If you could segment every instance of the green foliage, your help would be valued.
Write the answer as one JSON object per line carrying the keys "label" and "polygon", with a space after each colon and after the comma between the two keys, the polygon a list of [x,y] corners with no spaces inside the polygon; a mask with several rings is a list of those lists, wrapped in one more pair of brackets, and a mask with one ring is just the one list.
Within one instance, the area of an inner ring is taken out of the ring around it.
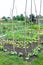
{"label": "green foliage", "polygon": [[16,20],[16,18],[17,17],[13,16],[13,20]]}
{"label": "green foliage", "polygon": [[33,50],[33,55],[38,55],[41,48],[41,45],[40,45]]}
{"label": "green foliage", "polygon": [[12,55],[12,56],[6,53],[2,52],[0,52],[0,65],[29,65],[29,63],[24,61],[20,58],[14,55]]}
{"label": "green foliage", "polygon": [[0,51],[3,51],[3,46],[0,46]]}
{"label": "green foliage", "polygon": [[22,13],[20,16],[20,20],[23,21],[24,21],[24,17]]}
{"label": "green foliage", "polygon": [[25,16],[24,18],[23,14],[20,14],[20,16],[18,15],[13,17],[13,20],[22,21],[24,21]]}
{"label": "green foliage", "polygon": [[38,29],[39,28],[38,25],[35,24],[31,27],[34,29]]}
{"label": "green foliage", "polygon": [[38,55],[39,51],[36,49],[33,50],[33,55]]}
{"label": "green foliage", "polygon": [[15,51],[11,51],[10,54],[13,55],[17,55],[17,52]]}
{"label": "green foliage", "polygon": [[39,53],[38,55],[38,59],[37,57],[36,59],[31,61],[30,63],[28,62],[23,61],[22,59],[16,56],[12,55],[13,56],[6,54],[8,53],[0,52],[0,65],[43,65],[43,53]]}
{"label": "green foliage", "polygon": [[21,52],[20,51],[18,55],[19,57],[23,56],[23,53]]}
{"label": "green foliage", "polygon": [[39,57],[34,60],[30,62],[30,65],[43,65],[43,53],[39,53],[38,56]]}
{"label": "green foliage", "polygon": [[26,57],[26,60],[30,59],[30,58],[32,55],[32,53],[28,53]]}
{"label": "green foliage", "polygon": [[18,15],[17,14],[16,18],[19,22],[20,20],[20,16]]}
{"label": "green foliage", "polygon": [[[14,26],[14,31],[12,31],[12,23],[10,22],[4,23],[1,25],[0,23],[0,30],[2,30],[2,32],[0,32],[0,33],[4,32],[2,33],[8,35],[4,38],[8,39],[7,38],[10,40],[12,40],[13,39],[13,35],[12,34],[14,33],[14,40],[18,41],[17,40],[19,41],[24,41],[25,40],[27,45],[27,43],[32,43],[32,41],[35,42],[33,41],[37,42],[38,38],[38,34],[37,31],[38,25],[33,23],[32,21],[32,33],[31,32],[31,28],[30,23],[26,24],[26,37],[25,34],[25,25],[22,23],[25,23],[25,21],[21,21],[19,24],[18,21],[16,22],[14,22],[13,28]],[[19,46],[23,47],[24,43],[25,42],[22,42],[22,45],[21,42],[19,42],[21,44],[19,45],[16,46],[21,47]],[[43,33],[43,31],[40,31],[40,35],[42,35]],[[31,40],[31,36],[32,34],[32,39]],[[42,24],[41,26],[43,27]],[[1,37],[1,33],[0,35]]]}
{"label": "green foliage", "polygon": [[35,23],[36,19],[35,21],[35,17],[34,14],[30,14],[29,18],[30,20],[31,21]]}
{"label": "green foliage", "polygon": [[7,19],[4,15],[2,18],[3,19],[6,21],[7,21]]}

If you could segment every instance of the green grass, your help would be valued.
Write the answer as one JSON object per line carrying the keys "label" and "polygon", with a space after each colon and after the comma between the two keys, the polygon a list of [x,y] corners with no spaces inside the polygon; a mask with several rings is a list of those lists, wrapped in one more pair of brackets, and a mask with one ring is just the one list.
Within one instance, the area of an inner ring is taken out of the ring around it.
{"label": "green grass", "polygon": [[12,56],[2,52],[0,52],[0,65],[28,65],[30,64],[24,61],[18,57],[16,56]]}
{"label": "green grass", "polygon": [[33,60],[34,61],[27,63],[29,62],[24,61],[18,57],[13,55],[9,55],[8,53],[0,52],[0,65],[43,65],[43,53],[41,53],[39,54],[37,59]]}
{"label": "green grass", "polygon": [[39,53],[41,54],[38,54],[38,58],[34,60],[29,64],[32,65],[43,65],[43,53]]}

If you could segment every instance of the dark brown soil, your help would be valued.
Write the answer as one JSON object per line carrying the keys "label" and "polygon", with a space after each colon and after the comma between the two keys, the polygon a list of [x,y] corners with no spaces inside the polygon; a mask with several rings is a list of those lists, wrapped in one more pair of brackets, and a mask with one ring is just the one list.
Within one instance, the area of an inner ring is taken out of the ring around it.
{"label": "dark brown soil", "polygon": [[30,62],[37,58],[38,57],[34,55],[32,56],[31,56],[29,60],[26,61]]}
{"label": "dark brown soil", "polygon": [[[37,43],[33,43],[28,45],[30,46],[26,49],[27,53],[32,53],[33,49],[36,47],[37,47],[38,44]],[[23,60],[27,61],[26,60],[25,58],[27,55],[24,48],[15,48],[16,52],[17,50],[17,56],[19,53],[20,52],[24,53],[23,54],[22,58],[23,56]],[[33,60],[38,57],[36,56],[31,56],[29,60],[27,60],[28,62]]]}
{"label": "dark brown soil", "polygon": [[13,45],[14,44],[4,44],[3,49],[4,47],[4,52],[6,48],[7,50],[5,51],[10,51],[8,52],[12,51],[16,50],[15,49]]}

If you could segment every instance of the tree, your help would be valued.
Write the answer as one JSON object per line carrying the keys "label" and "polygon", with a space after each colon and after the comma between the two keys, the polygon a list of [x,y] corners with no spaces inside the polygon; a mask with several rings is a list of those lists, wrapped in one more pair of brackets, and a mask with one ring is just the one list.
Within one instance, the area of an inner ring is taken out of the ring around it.
{"label": "tree", "polygon": [[4,15],[2,18],[3,19],[6,21],[7,21],[7,19]]}
{"label": "tree", "polygon": [[17,20],[16,16],[13,16],[13,20]]}
{"label": "tree", "polygon": [[16,20],[21,21],[19,20],[24,21],[25,16],[24,18],[23,14],[19,15],[21,16],[18,15],[13,17],[13,20]]}
{"label": "tree", "polygon": [[6,18],[8,21],[12,19],[9,17]]}
{"label": "tree", "polygon": [[20,16],[20,20],[23,21],[24,21],[24,17],[22,13]]}
{"label": "tree", "polygon": [[16,17],[16,20],[20,21],[18,20],[20,20],[20,16],[18,14]]}
{"label": "tree", "polygon": [[37,21],[36,20],[34,15],[32,14],[30,14],[29,18],[31,23],[31,20],[33,22]]}

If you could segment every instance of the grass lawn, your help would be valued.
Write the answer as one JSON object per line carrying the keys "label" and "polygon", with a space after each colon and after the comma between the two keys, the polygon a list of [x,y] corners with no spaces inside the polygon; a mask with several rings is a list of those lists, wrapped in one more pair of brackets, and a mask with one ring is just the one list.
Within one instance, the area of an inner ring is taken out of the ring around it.
{"label": "grass lawn", "polygon": [[40,53],[38,56],[38,58],[34,60],[29,64],[31,65],[43,65],[43,53]]}
{"label": "grass lawn", "polygon": [[37,59],[36,59],[31,62],[29,62],[29,63],[24,61],[18,57],[16,56],[6,54],[8,53],[0,52],[0,65],[43,65],[43,53],[41,53],[39,54]]}
{"label": "grass lawn", "polygon": [[2,52],[0,52],[0,65],[29,65],[29,63],[23,61],[23,60],[16,56],[12,56]]}

